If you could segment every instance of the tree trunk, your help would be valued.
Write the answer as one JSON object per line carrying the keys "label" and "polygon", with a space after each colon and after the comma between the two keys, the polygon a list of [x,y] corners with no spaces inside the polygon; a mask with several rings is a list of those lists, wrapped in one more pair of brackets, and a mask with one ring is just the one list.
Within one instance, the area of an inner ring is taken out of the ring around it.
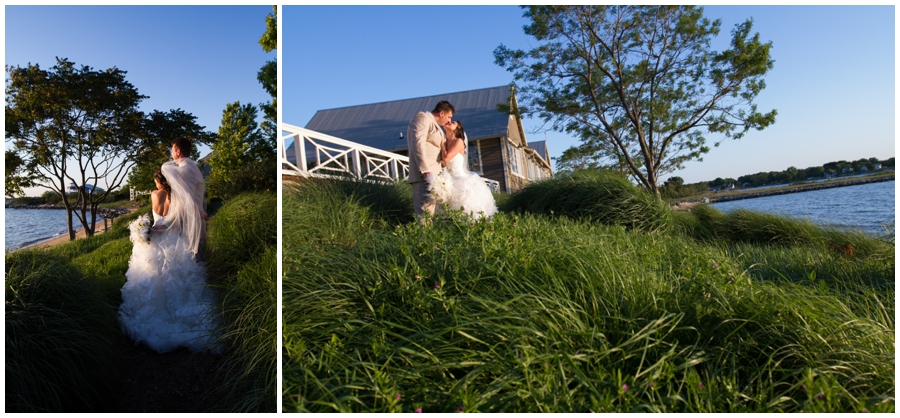
{"label": "tree trunk", "polygon": [[70,241],[74,241],[75,239],[75,231],[73,227],[72,210],[72,209],[68,207],[68,204],[66,209],[67,213],[67,227]]}

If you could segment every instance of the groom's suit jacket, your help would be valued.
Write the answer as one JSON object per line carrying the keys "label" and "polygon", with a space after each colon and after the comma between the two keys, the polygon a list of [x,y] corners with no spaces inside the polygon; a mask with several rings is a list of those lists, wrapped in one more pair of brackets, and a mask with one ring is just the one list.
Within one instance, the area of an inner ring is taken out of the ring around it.
{"label": "groom's suit jacket", "polygon": [[409,125],[407,136],[409,159],[409,183],[420,182],[424,180],[422,173],[429,172],[434,176],[441,170],[440,157],[441,144],[444,140],[444,132],[431,113],[423,111],[417,113]]}

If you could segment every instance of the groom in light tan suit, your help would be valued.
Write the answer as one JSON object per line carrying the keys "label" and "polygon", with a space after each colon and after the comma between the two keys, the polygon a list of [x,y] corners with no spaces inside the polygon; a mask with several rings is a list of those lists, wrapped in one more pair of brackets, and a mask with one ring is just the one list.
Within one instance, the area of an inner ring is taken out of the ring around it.
{"label": "groom in light tan suit", "polygon": [[451,122],[455,109],[448,101],[441,101],[435,107],[433,111],[429,113],[423,111],[416,114],[409,125],[407,137],[409,157],[409,182],[413,188],[413,203],[416,216],[420,217],[427,213],[433,216],[436,204],[427,192],[427,183],[432,175],[436,175],[441,169],[440,154],[441,146],[445,138],[443,127]]}

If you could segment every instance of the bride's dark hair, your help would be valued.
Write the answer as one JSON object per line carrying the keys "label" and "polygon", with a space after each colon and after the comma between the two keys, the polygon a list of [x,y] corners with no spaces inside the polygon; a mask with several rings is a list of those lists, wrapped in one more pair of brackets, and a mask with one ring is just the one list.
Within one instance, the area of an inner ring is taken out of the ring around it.
{"label": "bride's dark hair", "polygon": [[159,169],[153,174],[153,178],[161,184],[167,193],[167,194],[171,195],[171,188],[163,174],[162,175],[161,169]]}
{"label": "bride's dark hair", "polygon": [[462,122],[458,121],[453,121],[458,125],[454,133],[455,133],[456,138],[463,139],[465,138],[465,134],[464,129]]}

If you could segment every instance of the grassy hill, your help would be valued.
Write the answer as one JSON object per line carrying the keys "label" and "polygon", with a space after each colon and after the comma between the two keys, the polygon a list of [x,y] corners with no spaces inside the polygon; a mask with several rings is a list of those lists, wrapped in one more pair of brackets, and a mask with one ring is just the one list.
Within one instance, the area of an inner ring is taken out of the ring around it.
{"label": "grassy hill", "polygon": [[283,409],[287,412],[807,412],[894,411],[894,238],[820,228],[805,221],[744,212],[726,215],[711,208],[674,213],[612,177],[600,174],[543,181],[505,199],[493,220],[473,221],[459,214],[437,218],[425,227],[412,219],[410,186],[308,181],[285,186],[283,201]]}

